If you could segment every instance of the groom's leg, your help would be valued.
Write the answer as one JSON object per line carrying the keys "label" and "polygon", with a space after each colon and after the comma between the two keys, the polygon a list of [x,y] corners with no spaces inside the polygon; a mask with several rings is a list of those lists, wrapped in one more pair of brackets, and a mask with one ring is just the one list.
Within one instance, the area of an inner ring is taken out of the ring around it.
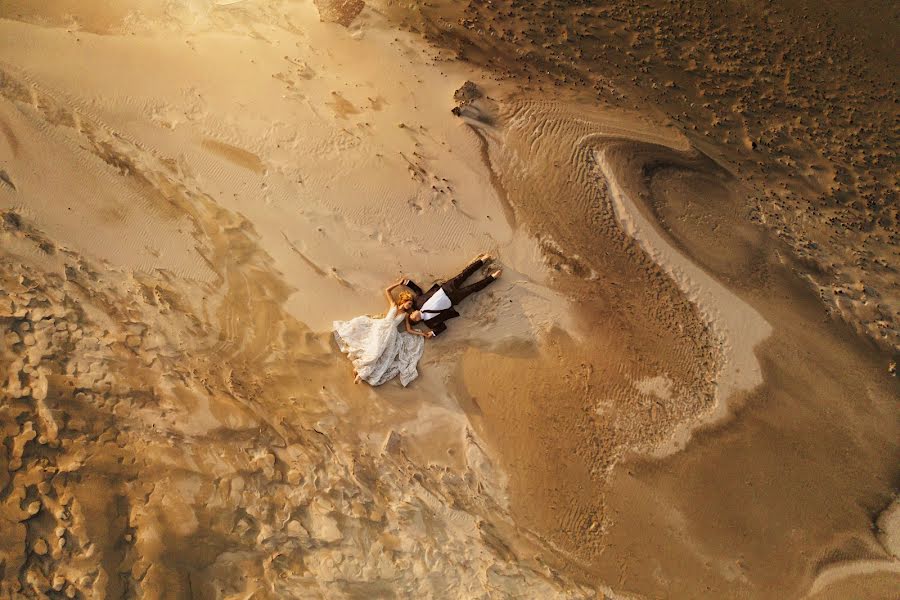
{"label": "groom's leg", "polygon": [[468,296],[483,289],[496,280],[494,276],[489,276],[477,282],[467,286],[453,289],[448,295],[453,305],[457,305]]}
{"label": "groom's leg", "polygon": [[451,279],[445,282],[444,286],[449,289],[455,291],[460,289],[465,281],[467,279],[484,265],[484,261],[480,259],[477,259],[464,268],[460,273]]}

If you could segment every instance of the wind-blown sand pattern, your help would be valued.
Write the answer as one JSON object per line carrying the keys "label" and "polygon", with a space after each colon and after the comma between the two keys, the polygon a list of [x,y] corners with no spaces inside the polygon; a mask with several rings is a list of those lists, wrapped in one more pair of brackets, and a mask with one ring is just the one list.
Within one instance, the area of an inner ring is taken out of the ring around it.
{"label": "wind-blown sand pattern", "polygon": [[[625,233],[637,239],[647,254],[660,264],[688,298],[697,305],[701,313],[718,339],[723,364],[716,378],[716,390],[717,404],[713,410],[718,418],[727,413],[727,399],[740,392],[751,390],[762,382],[761,370],[754,353],[755,347],[767,338],[771,331],[770,326],[755,310],[726,289],[666,242],[640,213],[625,191],[619,188],[611,166],[601,150],[596,158],[600,172],[607,181],[609,194],[618,219]],[[671,438],[670,442],[683,446],[686,434],[679,432]]]}
{"label": "wind-blown sand pattern", "polygon": [[[889,166],[896,129],[896,71],[882,54],[864,63],[847,43],[842,15],[806,5],[741,7],[738,15],[700,3],[439,2],[415,4],[351,1],[53,2],[0,5],[0,598],[893,598],[900,583],[897,541],[898,384],[895,377],[898,301],[896,174]],[[412,387],[356,385],[328,330],[332,320],[383,310],[380,290],[403,274],[428,284],[486,249],[504,266],[503,279],[467,302],[447,333],[429,343]],[[873,21],[857,42],[867,49],[890,48]]]}

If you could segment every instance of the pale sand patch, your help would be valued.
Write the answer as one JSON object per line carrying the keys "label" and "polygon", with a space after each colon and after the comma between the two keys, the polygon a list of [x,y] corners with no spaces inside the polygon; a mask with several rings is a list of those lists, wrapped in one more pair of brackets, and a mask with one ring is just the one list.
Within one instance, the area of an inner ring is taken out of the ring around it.
{"label": "pale sand patch", "polygon": [[892,577],[896,580],[900,575],[900,561],[894,560],[861,560],[842,563],[829,567],[817,576],[804,598],[813,598],[826,591],[832,586],[838,584],[843,580],[863,575]]}
{"label": "pale sand patch", "polygon": [[[2,53],[48,94],[109,125],[112,133],[137,141],[161,159],[173,161],[185,186],[244,216],[294,292],[287,305],[291,313],[317,330],[329,329],[332,319],[381,310],[380,290],[403,273],[423,283],[451,275],[477,253],[489,249],[530,284],[521,290],[535,289],[537,307],[506,319],[510,336],[531,335],[542,322],[568,323],[565,299],[542,286],[548,277],[535,241],[513,232],[480,154],[480,140],[450,113],[453,91],[468,79],[483,80],[483,73],[460,64],[440,61],[411,34],[390,30],[378,13],[366,8],[349,29],[322,21],[311,2],[286,7],[287,14],[272,15],[254,4],[245,9],[260,11],[259,36],[216,29],[219,12],[172,18],[170,35],[92,35],[5,21],[0,24]],[[66,229],[79,223],[64,218],[50,233],[81,251],[131,268],[166,269],[188,277],[204,279],[202,259],[191,251],[190,232],[135,223],[132,229],[89,222],[92,237]],[[63,183],[52,190],[29,188],[29,196],[45,198],[46,204],[29,204],[37,225],[53,224]],[[116,204],[101,194],[85,214],[115,214]],[[136,237],[147,237],[150,250],[126,252],[106,234],[128,243]],[[114,181],[72,186],[81,189],[116,189]],[[277,27],[277,19],[287,19],[294,28]],[[171,243],[183,236],[182,249]]]}
{"label": "pale sand patch", "polygon": [[877,520],[878,534],[879,540],[886,550],[896,559],[900,559],[900,499],[895,498],[886,510],[882,511]]}
{"label": "pale sand patch", "polygon": [[[0,99],[0,121],[9,135],[0,139],[0,163],[14,187],[0,185],[0,208],[16,210],[25,218],[39,222],[42,229],[60,245],[77,249],[90,249],[93,255],[113,265],[139,269],[156,269],[168,271],[178,276],[208,281],[213,275],[196,251],[189,221],[169,207],[151,201],[139,184],[122,176],[127,165],[116,162],[117,157],[110,155],[107,163],[83,146],[84,141],[65,127],[44,126],[36,106],[41,102],[43,90],[35,84],[29,84],[34,97],[31,104],[16,104]],[[106,132],[98,132],[98,139],[103,139]]]}
{"label": "pale sand patch", "polygon": [[639,242],[644,251],[669,274],[686,296],[696,304],[701,314],[719,339],[723,360],[717,379],[715,408],[704,419],[691,421],[679,426],[673,434],[669,442],[661,445],[653,453],[658,456],[664,456],[684,448],[694,431],[700,424],[719,421],[728,414],[730,400],[734,394],[751,390],[763,381],[760,366],[753,349],[771,334],[771,326],[758,312],[674,248],[644,216],[618,184],[615,174],[602,150],[595,153],[598,167],[608,183],[612,203],[621,226],[625,232]]}
{"label": "pale sand patch", "polygon": [[634,386],[640,392],[644,394],[652,395],[662,400],[669,400],[672,396],[672,380],[664,375],[659,375],[652,377],[644,378],[634,382]]}

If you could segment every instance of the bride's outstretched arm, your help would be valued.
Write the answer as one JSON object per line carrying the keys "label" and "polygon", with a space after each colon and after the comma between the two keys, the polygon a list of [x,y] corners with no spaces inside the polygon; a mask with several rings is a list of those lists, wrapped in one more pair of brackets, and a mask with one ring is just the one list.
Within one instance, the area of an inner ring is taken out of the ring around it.
{"label": "bride's outstretched arm", "polygon": [[385,289],[384,293],[387,300],[389,304],[389,308],[394,305],[395,300],[392,295],[393,290],[401,285],[403,280],[402,279]]}

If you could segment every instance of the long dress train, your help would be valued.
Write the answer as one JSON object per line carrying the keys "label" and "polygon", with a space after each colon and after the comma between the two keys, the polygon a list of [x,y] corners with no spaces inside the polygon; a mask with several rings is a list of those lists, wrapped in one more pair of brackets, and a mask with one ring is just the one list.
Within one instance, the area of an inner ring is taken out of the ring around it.
{"label": "long dress train", "polygon": [[398,329],[406,315],[398,311],[396,306],[392,306],[387,315],[381,319],[363,315],[347,321],[334,321],[333,326],[335,339],[341,351],[347,354],[361,379],[374,386],[380,385],[399,375],[401,385],[406,386],[418,376],[417,364],[424,351],[424,338]]}

